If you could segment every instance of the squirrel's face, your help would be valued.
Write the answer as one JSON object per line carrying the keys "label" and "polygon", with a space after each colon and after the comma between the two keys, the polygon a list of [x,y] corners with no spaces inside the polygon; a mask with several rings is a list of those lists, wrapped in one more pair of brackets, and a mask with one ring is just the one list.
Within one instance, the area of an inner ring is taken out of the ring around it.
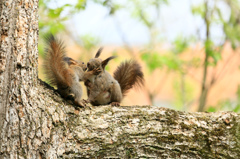
{"label": "squirrel's face", "polygon": [[104,71],[104,70],[106,66],[110,60],[115,58],[115,56],[112,56],[102,61],[102,59],[98,58],[96,58],[90,59],[88,63],[87,62],[88,71],[92,71],[94,69],[98,68],[102,71]]}
{"label": "squirrel's face", "polygon": [[95,56],[95,58],[89,60],[89,62],[87,64],[88,71],[93,71],[91,70],[99,68],[101,71],[104,71],[105,68],[108,63],[111,59],[115,58],[115,56],[112,56],[108,58],[103,61],[102,59],[98,58],[99,57],[101,53],[103,48],[100,48],[97,52]]}
{"label": "squirrel's face", "polygon": [[69,66],[74,65],[82,68],[84,72],[85,71],[87,70],[87,66],[84,62],[72,59],[73,58],[68,57],[64,57],[63,59]]}
{"label": "squirrel's face", "polygon": [[83,69],[83,71],[86,71],[87,70],[87,66],[84,62],[78,61],[77,65]]}
{"label": "squirrel's face", "polygon": [[96,68],[100,68],[102,71],[101,62],[102,64],[102,60],[99,58],[93,58],[95,59],[90,59],[88,63],[87,64],[88,71],[91,71]]}

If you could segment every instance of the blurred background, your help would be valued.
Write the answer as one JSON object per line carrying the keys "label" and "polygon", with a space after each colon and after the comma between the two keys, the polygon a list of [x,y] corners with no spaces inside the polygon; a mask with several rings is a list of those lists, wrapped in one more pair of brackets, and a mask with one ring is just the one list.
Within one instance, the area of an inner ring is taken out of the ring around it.
{"label": "blurred background", "polygon": [[[86,62],[95,55],[96,51],[102,46],[105,47],[100,58],[104,59],[112,55],[117,55],[118,57],[110,62],[106,69],[112,74],[117,66],[122,62],[129,59],[137,59],[142,66],[145,77],[145,87],[137,90],[133,89],[128,94],[123,100],[122,105],[153,105],[191,112],[198,111],[231,111],[240,112],[240,51],[239,47],[240,33],[240,0],[183,0],[179,1],[173,0],[67,0],[39,0],[39,27],[40,31],[39,36],[39,77],[44,80],[42,65],[42,60],[44,56],[44,46],[43,37],[50,32],[56,35],[66,43],[67,56]],[[83,98],[87,98],[85,88]]]}

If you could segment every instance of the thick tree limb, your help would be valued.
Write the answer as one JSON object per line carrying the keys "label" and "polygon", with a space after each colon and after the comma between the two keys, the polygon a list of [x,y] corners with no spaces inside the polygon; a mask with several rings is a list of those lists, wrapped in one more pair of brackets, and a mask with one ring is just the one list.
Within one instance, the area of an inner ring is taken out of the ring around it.
{"label": "thick tree limb", "polygon": [[[27,106],[23,108],[12,109],[8,115],[3,128],[5,130],[2,134],[3,143],[1,147],[1,153],[7,158],[14,154],[14,156],[32,158],[134,158],[232,158],[237,158],[240,153],[240,118],[239,114],[231,112],[205,113],[191,113],[176,111],[170,109],[153,106],[123,106],[117,107],[105,106],[76,109],[59,96],[45,84],[36,88],[38,95],[33,94],[33,100],[35,104]],[[16,136],[16,141],[10,140],[11,136]]]}

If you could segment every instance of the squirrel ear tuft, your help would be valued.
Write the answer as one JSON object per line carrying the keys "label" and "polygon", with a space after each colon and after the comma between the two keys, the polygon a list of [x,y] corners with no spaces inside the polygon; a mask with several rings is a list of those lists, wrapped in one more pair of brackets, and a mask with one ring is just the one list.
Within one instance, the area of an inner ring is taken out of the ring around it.
{"label": "squirrel ear tuft", "polygon": [[116,56],[112,56],[108,58],[103,61],[102,62],[101,64],[103,69],[105,69],[105,68],[109,61],[115,58],[116,58]]}
{"label": "squirrel ear tuft", "polygon": [[103,49],[103,47],[99,48],[99,49],[96,54],[95,57],[96,58],[98,58],[100,55]]}

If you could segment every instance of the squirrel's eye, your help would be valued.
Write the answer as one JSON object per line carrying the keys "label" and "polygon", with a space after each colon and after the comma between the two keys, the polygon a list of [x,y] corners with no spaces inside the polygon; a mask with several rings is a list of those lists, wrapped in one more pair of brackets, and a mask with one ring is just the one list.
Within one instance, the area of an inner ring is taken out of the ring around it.
{"label": "squirrel's eye", "polygon": [[81,63],[84,64],[84,62]]}

